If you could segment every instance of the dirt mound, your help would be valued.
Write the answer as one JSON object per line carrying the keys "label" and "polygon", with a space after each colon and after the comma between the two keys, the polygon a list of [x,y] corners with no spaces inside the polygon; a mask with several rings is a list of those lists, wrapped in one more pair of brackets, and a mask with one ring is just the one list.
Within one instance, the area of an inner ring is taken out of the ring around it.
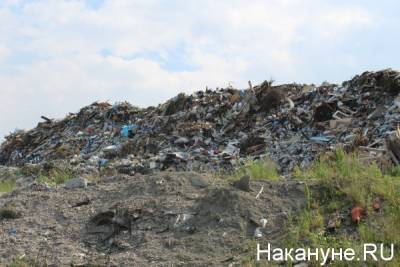
{"label": "dirt mound", "polygon": [[[220,188],[210,191],[205,197],[199,201],[198,207],[196,208],[197,216],[193,220],[194,224],[199,228],[219,228],[222,226],[229,227],[242,232],[246,231],[246,229],[251,228],[256,226],[259,220],[267,216],[267,214],[262,212],[255,202],[254,196],[252,196],[236,189],[230,188]],[[254,232],[254,229],[247,232],[247,236],[253,236]]]}
{"label": "dirt mound", "polygon": [[[293,182],[252,182],[252,192],[244,192],[235,188],[228,182],[219,180],[215,183],[212,177],[191,173],[162,172],[157,174],[138,176],[135,180],[123,175],[95,184],[91,184],[85,189],[76,189],[70,190],[60,187],[45,191],[28,188],[3,195],[0,199],[0,207],[14,205],[22,215],[14,218],[1,218],[1,227],[0,256],[5,264],[15,256],[24,254],[50,266],[56,266],[92,264],[118,266],[126,265],[147,266],[220,266],[221,264],[240,263],[243,255],[248,256],[248,252],[244,252],[243,244],[254,239],[255,228],[259,227],[259,221],[264,218],[268,220],[266,227],[262,229],[265,240],[277,243],[284,232],[280,224],[287,214],[298,208],[299,203],[304,203],[303,185]],[[264,192],[256,199],[260,187],[264,187]]]}

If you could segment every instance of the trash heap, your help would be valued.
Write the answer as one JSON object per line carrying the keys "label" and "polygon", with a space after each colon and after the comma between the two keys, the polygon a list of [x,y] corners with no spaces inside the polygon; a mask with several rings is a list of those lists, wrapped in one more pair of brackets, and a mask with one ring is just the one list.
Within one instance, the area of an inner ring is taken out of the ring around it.
{"label": "trash heap", "polygon": [[122,172],[130,173],[169,169],[193,171],[216,171],[222,168],[229,168],[247,158],[258,158],[267,155],[276,162],[282,173],[290,172],[295,166],[308,167],[320,152],[334,149],[339,146],[349,150],[358,149],[365,152],[365,158],[370,160],[385,159],[397,165],[400,161],[400,142],[395,138],[400,120],[400,73],[390,69],[373,72],[365,72],[340,85],[325,83],[319,86],[294,84],[274,85],[268,81],[253,87],[250,82],[247,90],[238,90],[233,88],[199,91],[191,95],[180,94],[158,107],[138,108],[125,102],[113,104],[97,102],[83,108],[77,113],[71,113],[62,120],[45,119],[32,130],[15,132],[6,137],[0,148],[0,165],[20,166],[27,164],[37,164],[57,159],[63,159],[90,169],[95,169],[112,164]]}

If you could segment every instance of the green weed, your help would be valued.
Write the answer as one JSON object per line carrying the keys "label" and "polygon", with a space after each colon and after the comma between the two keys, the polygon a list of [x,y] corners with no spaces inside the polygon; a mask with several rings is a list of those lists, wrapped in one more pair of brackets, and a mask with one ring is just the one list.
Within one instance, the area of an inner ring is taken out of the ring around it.
{"label": "green weed", "polygon": [[263,157],[265,158],[255,160],[253,159],[247,159],[244,164],[238,167],[235,171],[233,175],[235,178],[239,178],[245,175],[249,175],[251,179],[256,180],[275,180],[275,181],[280,179],[275,163],[267,157]]}
{"label": "green weed", "polygon": [[[308,169],[304,171],[297,169],[294,173],[295,178],[306,182],[306,195],[309,203],[306,208],[291,217],[287,222],[286,227],[288,234],[285,242],[288,247],[337,248],[353,248],[357,252],[362,253],[362,247],[364,243],[377,243],[394,244],[397,249],[400,244],[400,230],[399,226],[400,218],[400,177],[397,168],[385,175],[375,163],[368,163],[360,161],[357,154],[347,154],[342,150],[338,150],[333,157],[322,156]],[[351,219],[351,209],[356,205],[361,206],[366,213],[362,219],[360,225],[355,225]],[[328,229],[329,217],[334,213],[343,215],[338,219],[337,229]],[[359,266],[359,262],[355,263],[345,262],[333,262],[330,266]],[[377,213],[372,207],[372,202],[378,198],[381,202],[381,210]],[[392,262],[385,262],[385,266],[400,266],[400,258],[398,254]],[[373,263],[367,262],[367,266],[374,266]],[[320,263],[311,263],[316,266]]]}
{"label": "green weed", "polygon": [[39,267],[41,266],[36,260],[30,259],[24,256],[19,256],[21,257],[14,257],[14,258],[10,264],[6,266],[13,267]]}
{"label": "green weed", "polygon": [[36,180],[38,183],[55,185],[62,184],[71,179],[75,176],[71,167],[67,165],[61,164],[62,165],[58,165],[47,172],[41,172],[38,176]]}
{"label": "green weed", "polygon": [[0,180],[0,192],[12,192],[14,189],[15,185],[15,181],[14,180],[10,180],[6,179],[8,180]]}

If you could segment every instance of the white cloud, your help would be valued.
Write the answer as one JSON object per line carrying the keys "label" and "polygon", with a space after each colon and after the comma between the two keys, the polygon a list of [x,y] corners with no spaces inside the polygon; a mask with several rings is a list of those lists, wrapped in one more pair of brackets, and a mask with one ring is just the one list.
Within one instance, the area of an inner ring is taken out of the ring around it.
{"label": "white cloud", "polygon": [[0,45],[0,62],[5,59],[5,56],[6,58],[9,54],[9,50],[5,47]]}
{"label": "white cloud", "polygon": [[[246,87],[248,78],[258,82],[273,77],[280,81],[289,82],[304,77],[312,77],[313,69],[300,53],[298,47],[312,39],[312,49],[332,41],[338,42],[348,34],[371,25],[372,16],[370,10],[354,5],[315,4],[315,1],[281,1],[275,0],[235,1],[154,1],[106,0],[99,9],[88,9],[83,1],[56,1],[52,0],[20,1],[6,1],[0,6],[0,32],[0,112],[10,115],[0,117],[0,135],[17,127],[31,127],[42,114],[58,117],[96,100],[127,100],[142,106],[159,103],[181,91],[188,92],[208,87],[225,86],[231,81],[239,87]],[[194,67],[186,69],[173,70],[174,65],[188,65]],[[347,54],[342,57],[354,65],[354,60]],[[106,51],[109,56],[100,56],[101,51]],[[18,7],[18,12],[11,10],[9,6]]]}
{"label": "white cloud", "polygon": [[320,14],[317,19],[318,23],[318,31],[326,37],[334,39],[340,37],[340,35],[344,34],[350,29],[361,27],[368,27],[372,25],[373,19],[371,15],[367,11],[362,8],[358,7],[340,8],[334,8],[325,14]]}

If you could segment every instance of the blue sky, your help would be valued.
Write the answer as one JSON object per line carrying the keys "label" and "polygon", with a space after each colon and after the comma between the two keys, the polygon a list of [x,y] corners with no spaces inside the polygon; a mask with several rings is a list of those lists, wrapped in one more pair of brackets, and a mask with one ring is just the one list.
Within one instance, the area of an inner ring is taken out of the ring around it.
{"label": "blue sky", "polygon": [[279,83],[299,82],[303,83],[340,82],[366,70],[389,68],[400,69],[400,38],[398,34],[400,1],[370,1],[262,0],[244,1],[240,0],[220,1],[147,0],[143,1],[127,0],[0,0],[0,138],[16,128],[30,128],[36,125],[41,115],[59,118],[97,100],[122,101],[126,100],[138,106],[155,105],[183,91],[188,93],[208,87],[222,87],[232,84],[239,88],[245,88],[249,79],[254,85],[272,77]]}

